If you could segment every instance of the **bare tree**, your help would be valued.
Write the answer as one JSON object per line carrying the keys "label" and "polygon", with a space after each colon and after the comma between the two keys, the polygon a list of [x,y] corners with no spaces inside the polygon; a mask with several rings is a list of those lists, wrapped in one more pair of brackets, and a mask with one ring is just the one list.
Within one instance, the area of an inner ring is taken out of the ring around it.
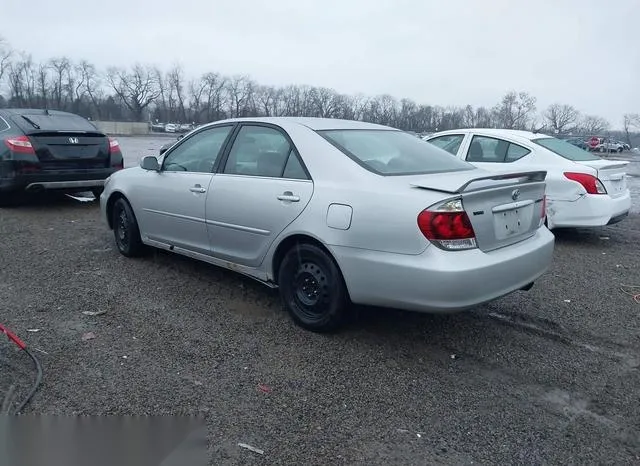
{"label": "bare tree", "polygon": [[216,73],[207,73],[200,79],[204,84],[204,90],[203,92],[206,97],[206,120],[208,123],[225,117],[224,107],[226,104],[226,95],[225,90],[227,83],[227,79],[224,77]]}
{"label": "bare tree", "polygon": [[579,111],[570,105],[554,103],[554,104],[550,105],[544,115],[544,117],[549,124],[552,130],[556,133],[563,133],[574,128],[579,119],[580,115]]}
{"label": "bare tree", "polygon": [[597,134],[607,130],[610,128],[610,123],[606,119],[596,116],[587,115],[581,120],[580,127],[581,131],[590,135],[597,135]]}
{"label": "bare tree", "polygon": [[493,110],[497,125],[503,128],[510,129],[525,129],[536,110],[536,98],[525,92],[519,92],[511,91],[506,94],[498,105]]}
{"label": "bare tree", "polygon": [[8,70],[10,62],[13,52],[8,42],[0,35],[0,84],[5,75]]}
{"label": "bare tree", "polygon": [[102,111],[100,103],[102,99],[103,92],[100,79],[96,69],[94,65],[83,59],[78,66],[78,72],[81,76],[82,92],[87,95],[89,99],[97,117],[101,118]]}
{"label": "bare tree", "polygon": [[178,119],[185,124],[187,121],[185,106],[184,83],[184,73],[180,65],[176,64],[169,72],[167,76],[171,92],[171,96],[175,95],[177,107]]}
{"label": "bare tree", "polygon": [[631,129],[636,129],[636,130],[640,129],[640,114],[636,113],[631,114],[625,114],[623,117],[623,127],[625,134],[626,139],[628,144],[630,145],[632,144],[630,135]]}
{"label": "bare tree", "polygon": [[151,68],[136,64],[129,70],[111,67],[108,71],[107,76],[107,80],[109,84],[136,121],[144,121],[143,112],[157,99],[160,94],[156,72]]}

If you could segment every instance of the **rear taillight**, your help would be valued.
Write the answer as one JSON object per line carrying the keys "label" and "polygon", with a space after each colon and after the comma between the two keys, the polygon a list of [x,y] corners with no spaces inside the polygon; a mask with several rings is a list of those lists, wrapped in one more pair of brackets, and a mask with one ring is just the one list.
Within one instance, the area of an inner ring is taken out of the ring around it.
{"label": "rear taillight", "polygon": [[109,141],[109,152],[112,153],[120,153],[120,147],[118,142],[117,139],[109,137],[108,139]]}
{"label": "rear taillight", "polygon": [[18,136],[5,139],[5,144],[11,151],[15,153],[28,154],[35,155],[35,151],[28,137],[26,136]]}
{"label": "rear taillight", "polygon": [[589,174],[569,172],[565,172],[564,175],[565,177],[582,185],[588,194],[607,194],[606,189],[600,180],[596,177]]}
{"label": "rear taillight", "polygon": [[443,249],[452,250],[462,250],[477,248],[475,234],[469,218],[467,214],[464,210],[460,199],[455,199],[426,209],[419,214],[417,219],[419,228],[423,235],[430,241]]}
{"label": "rear taillight", "polygon": [[[117,139],[109,137],[109,156],[116,156],[119,160],[113,164],[113,169],[120,170],[124,168],[124,163],[122,155],[120,148],[119,143]],[[113,162],[113,157],[112,160]]]}

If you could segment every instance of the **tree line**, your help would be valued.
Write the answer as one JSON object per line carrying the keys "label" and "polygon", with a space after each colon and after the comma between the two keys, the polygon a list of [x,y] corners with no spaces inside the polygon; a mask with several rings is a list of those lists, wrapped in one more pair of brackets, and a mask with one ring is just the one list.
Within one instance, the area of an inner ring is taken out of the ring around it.
{"label": "tree line", "polygon": [[[610,122],[596,115],[583,115],[572,105],[555,103],[539,113],[535,97],[526,92],[509,91],[491,108],[480,106],[435,106],[417,103],[410,99],[398,99],[390,95],[368,96],[343,94],[328,88],[302,85],[274,86],[261,85],[246,75],[226,76],[213,71],[199,77],[189,78],[178,64],[167,70],[137,63],[129,67],[110,67],[102,71],[87,60],[74,61],[66,57],[59,57],[40,62],[35,62],[30,54],[12,49],[8,43],[0,38],[0,107],[29,107],[65,110],[96,120],[189,123],[199,124],[225,118],[255,116],[302,116],[352,119],[377,123],[415,132],[429,132],[465,127],[490,127],[543,130],[561,134],[600,134],[609,130]],[[640,115],[624,115],[624,128],[628,136],[640,126]]]}

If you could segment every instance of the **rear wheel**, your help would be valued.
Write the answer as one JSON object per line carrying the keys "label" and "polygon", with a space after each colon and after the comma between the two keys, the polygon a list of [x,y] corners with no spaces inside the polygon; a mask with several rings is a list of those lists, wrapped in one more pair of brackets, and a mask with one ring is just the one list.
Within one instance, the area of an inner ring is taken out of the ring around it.
{"label": "rear wheel", "polygon": [[618,153],[622,153],[623,151],[623,147],[619,147],[617,150]]}
{"label": "rear wheel", "polygon": [[296,324],[308,330],[315,332],[327,332],[335,330],[342,325],[348,312],[349,302],[348,295],[341,272],[331,257],[321,248],[311,244],[303,243],[297,244],[288,251],[281,264],[278,275],[278,283],[283,304]]}
{"label": "rear wheel", "polygon": [[124,198],[120,198],[115,202],[112,213],[112,222],[115,239],[116,244],[120,253],[128,257],[133,257],[142,255],[144,251],[145,247],[141,239],[137,221],[129,203]]}

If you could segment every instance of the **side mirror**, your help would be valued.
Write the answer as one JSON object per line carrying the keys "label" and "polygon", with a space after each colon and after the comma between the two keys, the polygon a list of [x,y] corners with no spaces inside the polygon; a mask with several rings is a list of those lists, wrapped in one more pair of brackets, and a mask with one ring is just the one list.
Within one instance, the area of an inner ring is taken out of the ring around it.
{"label": "side mirror", "polygon": [[160,166],[156,157],[154,156],[145,156],[141,161],[140,167],[141,166],[144,170],[155,171],[160,171]]}

